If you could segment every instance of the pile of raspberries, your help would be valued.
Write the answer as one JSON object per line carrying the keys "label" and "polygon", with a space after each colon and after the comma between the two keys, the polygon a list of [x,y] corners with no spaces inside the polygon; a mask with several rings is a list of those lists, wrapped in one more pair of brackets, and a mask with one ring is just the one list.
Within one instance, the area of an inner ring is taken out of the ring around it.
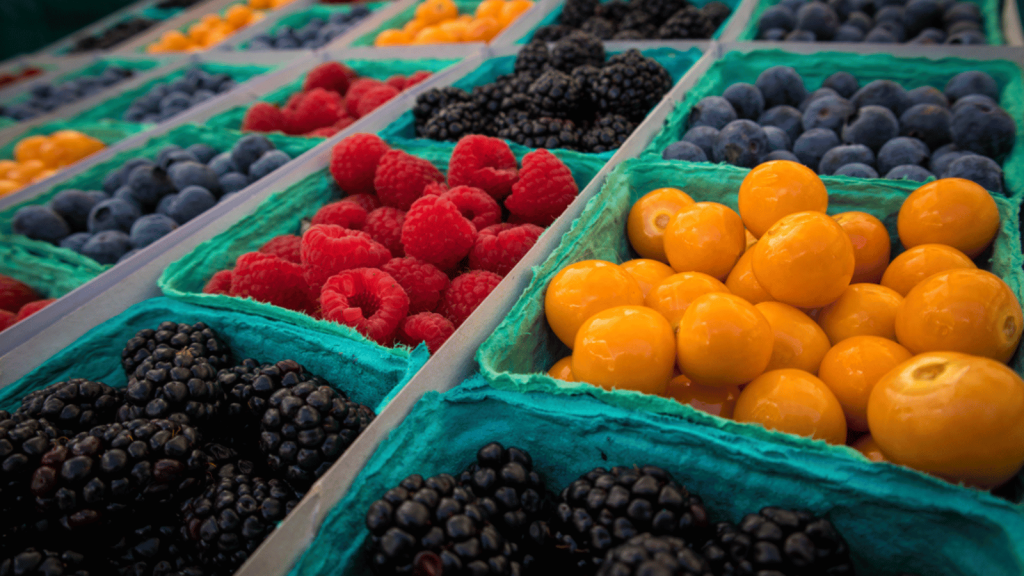
{"label": "pile of raspberries", "polygon": [[554,221],[579,193],[570,169],[551,153],[542,149],[525,154],[520,167],[505,141],[480,135],[465,136],[457,143],[449,162],[447,178],[430,162],[389,146],[376,135],[356,134],[342,140],[332,148],[330,171],[345,197],[320,208],[301,235],[284,235],[271,239],[257,251],[240,255],[233,269],[217,272],[204,287],[204,293],[246,297],[353,327],[363,335],[385,346],[425,343],[434,353],[477,307],[535,243],[545,227]]}
{"label": "pile of raspberries", "polygon": [[292,94],[283,108],[264,102],[259,102],[250,107],[246,113],[242,125],[242,131],[271,132],[280,131],[290,135],[299,135],[315,137],[331,137],[405,90],[430,76],[430,72],[418,71],[409,76],[395,75],[383,82],[372,78],[360,78],[356,72],[344,64],[336,62],[327,62],[316,67],[307,74],[301,91]]}
{"label": "pile of raspberries", "polygon": [[29,286],[11,277],[0,274],[0,332],[21,321],[55,301],[54,299],[44,299]]}

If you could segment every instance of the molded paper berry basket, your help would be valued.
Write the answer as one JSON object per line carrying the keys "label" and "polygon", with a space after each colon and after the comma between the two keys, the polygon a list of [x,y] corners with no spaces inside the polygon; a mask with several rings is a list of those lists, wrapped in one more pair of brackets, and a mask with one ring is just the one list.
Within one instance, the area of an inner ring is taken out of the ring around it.
{"label": "molded paper berry basket", "polygon": [[[297,9],[288,13],[281,12],[281,16],[266,23],[258,23],[236,33],[237,40],[229,39],[224,42],[224,48],[245,51],[251,50],[250,44],[254,37],[263,34],[276,35],[279,30],[286,26],[298,31],[316,17],[326,22],[334,14],[351,12],[355,6],[363,6],[371,12],[356,22],[344,32],[318,50],[342,47],[348,44],[345,38],[353,39],[367,22],[377,19],[382,9],[388,7],[390,2],[377,2],[368,2],[337,4],[315,4],[303,7],[297,1],[293,6]],[[300,46],[291,50],[306,50]],[[281,9],[283,11],[289,9],[286,7]]]}
{"label": "molded paper berry basket", "polygon": [[[502,75],[513,73],[516,56],[521,46],[511,46],[493,51],[498,54],[486,60],[477,68],[450,84],[455,87],[470,91],[473,87],[492,82]],[[642,54],[658,61],[669,72],[674,85],[702,55],[700,49],[694,48],[683,51],[667,47],[643,49]],[[387,140],[400,143],[413,141],[454,148],[454,142],[441,142],[417,137],[414,117],[411,109],[404,112],[381,132],[381,137]],[[611,158],[616,150],[599,153],[572,152],[575,154],[607,160]],[[514,151],[518,154],[520,150],[531,150],[531,148],[507,141]],[[608,51],[609,56],[619,52]]]}
{"label": "molded paper berry basket", "polygon": [[[694,105],[706,96],[720,95],[732,84],[738,82],[754,83],[761,72],[775,65],[792,66],[803,78],[808,92],[818,89],[829,75],[839,70],[851,71],[862,86],[873,80],[884,79],[896,81],[907,89],[930,85],[942,90],[950,78],[963,71],[978,70],[988,73],[996,80],[1000,91],[1000,104],[1017,122],[1017,137],[1014,147],[1002,162],[1005,195],[1018,200],[1024,196],[1024,77],[1018,65],[1006,60],[970,60],[954,57],[933,58],[897,56],[879,53],[864,54],[824,51],[813,54],[800,54],[778,50],[753,50],[749,52],[729,52],[713,63],[670,114],[662,130],[656,134],[640,157],[658,160],[668,145],[682,138],[688,124],[688,118]],[[748,169],[723,164],[725,170],[745,174]],[[884,179],[861,179],[865,181],[884,181]]]}
{"label": "molded paper berry basket", "polygon": [[[495,388],[523,392],[542,392],[565,396],[592,396],[605,403],[630,410],[668,415],[742,437],[763,439],[771,443],[808,446],[855,460],[863,459],[852,450],[802,438],[706,414],[668,398],[624,390],[608,390],[585,383],[558,381],[545,373],[557,360],[572,353],[548,327],[544,309],[544,295],[551,278],[567,265],[587,259],[600,259],[620,263],[635,257],[625,232],[627,215],[633,203],[649,191],[666,185],[683,189],[696,200],[720,202],[737,210],[737,193],[744,174],[727,166],[632,159],[618,166],[548,258],[534,272],[532,280],[504,320],[478,350],[476,357],[482,374]],[[869,182],[849,177],[822,177],[829,192],[829,214],[853,210],[865,211],[881,219],[889,230],[894,256],[902,252],[895,226],[900,206],[917,183],[880,180]],[[1004,198],[995,198],[1002,223],[992,249],[975,259],[980,268],[989,270],[1005,280],[1019,300],[1024,301],[1024,257],[1020,251],[1019,205]],[[1009,365],[1019,374],[1024,373],[1024,354],[1018,352]],[[958,488],[979,498],[986,494],[980,491]],[[1023,472],[1016,482],[1024,480]],[[1018,509],[1024,516],[1024,505]]]}
{"label": "molded paper berry basket", "polygon": [[[118,168],[131,158],[140,157],[155,158],[159,151],[168,145],[175,144],[184,147],[198,143],[205,143],[221,151],[229,150],[234,143],[244,135],[239,132],[224,130],[212,130],[204,127],[184,125],[119,153],[52,187],[39,189],[40,194],[0,211],[0,274],[8,275],[24,282],[48,298],[58,298],[87,282],[110,268],[71,250],[15,234],[11,230],[12,219],[19,208],[29,205],[47,203],[59,192],[68,189],[94,190],[101,189],[103,180],[109,172]],[[317,142],[270,133],[268,137],[276,147],[288,153],[293,159],[314,147]],[[188,233],[186,224],[143,250],[155,255],[167,246],[166,241],[171,235]],[[255,183],[239,193],[243,195],[255,190],[259,184]]]}
{"label": "molded paper berry basket", "polygon": [[715,428],[605,405],[589,397],[563,398],[546,394],[519,394],[489,389],[478,375],[446,394],[428,393],[380,445],[338,504],[330,511],[310,547],[301,556],[288,576],[341,575],[370,575],[365,549],[369,534],[364,521],[369,505],[410,474],[433,475],[445,472],[456,476],[475,459],[477,449],[491,441],[528,450],[548,490],[556,491],[595,467],[656,465],[669,471],[678,481],[703,498],[711,520],[737,522],[743,515],[771,505],[808,510],[830,519],[848,542],[857,573],[875,576],[909,573],[936,576],[983,576],[1020,574],[1024,567],[1024,542],[1019,538],[1024,522],[1012,504],[987,494],[975,496],[940,481],[922,477],[896,466],[843,457],[814,446],[785,445],[768,448],[756,439],[739,437]]}
{"label": "molded paper berry basket", "polygon": [[[256,208],[252,218],[241,218],[226,231],[201,244],[190,254],[167,267],[158,281],[158,286],[166,296],[210,307],[236,310],[289,322],[315,330],[341,335],[375,346],[379,346],[348,326],[323,320],[317,320],[305,314],[262,302],[218,294],[203,294],[203,287],[216,272],[232,268],[238,257],[245,253],[255,251],[272,238],[284,234],[299,234],[302,219],[309,219],[324,205],[342,198],[342,193],[327,170],[321,169],[310,174],[292,186],[271,195]],[[556,155],[571,169],[581,191],[600,169],[602,164],[566,155],[556,150]],[[429,161],[445,173],[450,153],[433,147],[393,146]],[[522,155],[517,153],[517,160],[521,161]]]}

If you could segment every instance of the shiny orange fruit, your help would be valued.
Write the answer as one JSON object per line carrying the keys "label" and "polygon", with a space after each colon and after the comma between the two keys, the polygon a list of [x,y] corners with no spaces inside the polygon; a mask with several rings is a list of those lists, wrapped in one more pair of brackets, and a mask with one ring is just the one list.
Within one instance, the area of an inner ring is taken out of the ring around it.
{"label": "shiny orange fruit", "polygon": [[869,460],[875,462],[883,462],[887,461],[879,446],[874,440],[870,434],[865,434],[855,441],[850,446],[860,452]]}
{"label": "shiny orange fruit", "polygon": [[48,167],[41,161],[36,159],[32,159],[21,163],[15,168],[9,171],[8,175],[8,179],[24,184],[31,182]]}
{"label": "shiny orange fruit", "polygon": [[830,343],[824,331],[808,315],[796,308],[779,302],[765,302],[754,305],[766,318],[773,331],[774,340],[771,358],[765,371],[787,368],[801,369],[815,375],[823,358],[830,347]]}
{"label": "shiny orange fruit", "polygon": [[224,20],[234,29],[238,29],[247,25],[252,17],[253,13],[251,9],[247,6],[237,4],[232,6],[226,11]]}
{"label": "shiny orange fruit", "polygon": [[905,251],[892,260],[882,276],[881,285],[888,287],[905,297],[913,287],[926,278],[936,273],[954,269],[976,269],[973,261],[957,249],[941,244],[924,244]]}
{"label": "shiny orange fruit", "polygon": [[732,418],[736,402],[740,393],[739,388],[734,386],[720,387],[713,387],[697,385],[684,375],[679,375],[669,381],[665,391],[665,396],[676,400],[682,404],[689,405],[696,409],[710,414],[727,418]]}
{"label": "shiny orange fruit", "polygon": [[700,202],[681,208],[669,223],[664,236],[664,248],[670,265],[678,272],[701,272],[722,280],[726,278],[744,251],[746,244],[743,223],[738,214],[727,206],[712,202]]}
{"label": "shiny orange fruit", "polygon": [[738,208],[744,224],[754,237],[760,238],[772,225],[785,216],[800,212],[812,211],[825,213],[828,206],[828,194],[824,184],[814,171],[796,162],[781,160],[764,162],[750,170],[742,182],[738,194]]}
{"label": "shiny orange fruit", "polygon": [[35,159],[40,159],[39,152],[41,147],[49,141],[48,136],[36,135],[34,136],[29,136],[20,140],[14,149],[14,157],[17,162],[21,163]]}
{"label": "shiny orange fruit", "polygon": [[410,43],[416,45],[442,43],[454,43],[458,41],[457,38],[447,31],[441,28],[440,25],[431,25],[418,32]]}
{"label": "shiny orange fruit", "polygon": [[672,268],[665,264],[656,260],[648,259],[634,259],[620,264],[620,267],[633,277],[637,282],[645,298],[653,287],[665,279],[675,274],[675,272]]}
{"label": "shiny orange fruit", "polygon": [[855,336],[838,343],[826,353],[817,372],[818,376],[835,395],[843,409],[849,429],[857,431],[868,431],[867,406],[871,392],[878,380],[888,372],[912,356],[906,348],[891,340],[874,336]]}
{"label": "shiny orange fruit", "polygon": [[677,361],[679,369],[697,384],[720,387],[741,385],[755,378],[764,371],[771,357],[774,340],[772,329],[762,313],[751,304],[735,295],[724,293],[710,293],[699,297],[692,302],[681,318],[677,334]]}
{"label": "shiny orange fruit", "polygon": [[915,354],[933,351],[951,351],[991,358],[1005,363],[1011,358],[1021,338],[1024,322],[1020,304],[1007,284],[990,272],[973,269],[957,269],[936,274],[926,279],[913,288],[899,307],[896,318],[896,339]]}
{"label": "shiny orange fruit", "polygon": [[675,188],[660,188],[647,193],[633,204],[627,219],[627,235],[634,250],[642,257],[669,263],[664,248],[664,233],[672,219],[682,208],[694,204],[693,199],[683,191]]}
{"label": "shiny orange fruit", "polygon": [[752,266],[753,251],[748,249],[739,259],[727,278],[725,283],[731,292],[753,304],[774,300],[771,296],[759,283],[753,273]]}
{"label": "shiny orange fruit", "polygon": [[739,422],[757,423],[769,429],[822,440],[834,444],[845,444],[847,433],[846,421],[840,404],[828,387],[818,378],[807,372],[795,369],[783,369],[767,372],[755,379],[742,390],[734,411],[734,419]]}
{"label": "shiny orange fruit", "polygon": [[0,196],[3,196],[12,193],[17,190],[24,186],[20,183],[12,180],[4,179],[0,179]]}
{"label": "shiny orange fruit", "polygon": [[571,348],[575,342],[577,330],[588,318],[605,309],[625,305],[642,306],[644,298],[640,286],[628,273],[614,263],[598,260],[586,260],[565,267],[552,278],[545,293],[545,313],[549,324],[558,338]]}
{"label": "shiny orange fruit", "polygon": [[172,30],[165,33],[161,39],[161,44],[165,49],[173,51],[179,51],[187,49],[192,44],[186,35],[177,30]]}
{"label": "shiny orange fruit", "polygon": [[873,389],[868,406],[868,417],[871,434],[889,460],[948,480],[986,489],[997,487],[1016,475],[1024,464],[1024,380],[1005,365],[990,359],[951,352],[931,352],[915,356],[883,376]]}
{"label": "shiny orange fruit", "polygon": [[411,44],[413,37],[409,33],[403,30],[389,29],[379,33],[375,39],[374,44],[376,46],[390,46]]}
{"label": "shiny orange fruit", "polygon": [[469,42],[489,42],[501,31],[501,27],[497,20],[489,17],[475,19],[467,25],[464,35],[464,41]]}
{"label": "shiny orange fruit", "polygon": [[678,274],[673,274],[654,286],[645,298],[644,305],[656,311],[666,318],[674,330],[678,327],[680,320],[687,309],[696,298],[705,294],[716,292],[729,293],[728,288],[720,281],[706,274],[695,272],[685,272]]}
{"label": "shiny orange fruit", "polygon": [[461,42],[465,40],[465,33],[469,26],[468,22],[462,21],[457,19],[440,23],[437,27],[448,34],[453,38],[455,42]]}
{"label": "shiny orange fruit", "polygon": [[663,394],[667,384],[672,375],[675,362],[675,340],[667,320],[652,310],[641,306],[619,306],[601,311],[586,320],[577,333],[572,355],[572,373],[577,380],[609,389],[633,390],[649,394]]}
{"label": "shiny orange fruit", "polygon": [[458,7],[450,0],[425,0],[415,8],[415,18],[428,24],[437,24],[448,20],[455,19],[458,15]]}
{"label": "shiny orange fruit", "polygon": [[504,0],[484,0],[478,4],[474,14],[478,18],[491,18],[497,22],[501,14],[501,10],[505,3]]}
{"label": "shiny orange fruit", "polygon": [[501,10],[498,20],[499,24],[504,28],[510,24],[522,14],[528,10],[533,6],[533,2],[529,0],[507,0]]}
{"label": "shiny orange fruit", "polygon": [[745,230],[745,234],[746,246],[745,251],[749,251],[752,246],[757,243],[757,237],[754,236],[749,230]]}
{"label": "shiny orange fruit", "polygon": [[824,330],[832,344],[836,344],[847,338],[855,336],[870,335],[896,340],[895,325],[896,314],[903,298],[892,289],[875,284],[864,283],[850,285],[837,300],[819,310],[816,321]]}
{"label": "shiny orange fruit", "polygon": [[855,259],[855,268],[851,283],[878,283],[890,261],[891,247],[889,234],[883,223],[876,217],[864,212],[851,211],[834,215],[833,217],[847,233],[853,246]]}
{"label": "shiny orange fruit", "polygon": [[547,374],[553,378],[560,380],[571,382],[576,382],[572,372],[572,356],[566,356],[555,363],[549,370]]}
{"label": "shiny orange fruit", "polygon": [[12,169],[17,167],[18,162],[12,160],[6,159],[0,159],[0,179],[6,178],[8,172]]}
{"label": "shiny orange fruit", "polygon": [[783,217],[762,236],[753,250],[752,269],[757,280],[774,299],[801,308],[816,308],[830,303],[840,296],[849,284],[855,268],[855,256],[849,236],[835,220],[820,212],[801,212]]}
{"label": "shiny orange fruit", "polygon": [[921,186],[906,198],[900,209],[897,222],[900,240],[906,249],[923,244],[944,244],[956,248],[972,258],[977,256],[991,244],[999,229],[999,213],[995,201],[983,187],[969,180],[957,178],[944,178]]}

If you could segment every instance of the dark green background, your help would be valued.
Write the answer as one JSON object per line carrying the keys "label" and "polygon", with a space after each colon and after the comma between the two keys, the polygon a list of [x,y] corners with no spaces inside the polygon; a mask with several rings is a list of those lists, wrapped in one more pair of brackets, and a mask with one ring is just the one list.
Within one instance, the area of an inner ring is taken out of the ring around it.
{"label": "dark green background", "polygon": [[0,60],[24,53],[35,51],[83,27],[132,2],[134,0],[0,0]]}

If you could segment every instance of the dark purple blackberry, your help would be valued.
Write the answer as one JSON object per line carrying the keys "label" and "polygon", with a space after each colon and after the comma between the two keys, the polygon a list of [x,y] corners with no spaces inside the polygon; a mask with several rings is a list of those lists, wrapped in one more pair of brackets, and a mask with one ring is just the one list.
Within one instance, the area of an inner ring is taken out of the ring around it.
{"label": "dark purple blackberry", "polygon": [[537,29],[532,36],[532,41],[549,42],[555,42],[575,30],[575,28],[560,24],[551,24]]}
{"label": "dark purple blackberry", "polygon": [[600,3],[595,10],[595,15],[617,24],[632,9],[628,1],[622,0],[611,0],[609,1]]}
{"label": "dark purple blackberry", "polygon": [[656,61],[645,57],[637,50],[631,49],[625,52],[611,57],[602,69],[600,75],[591,85],[591,95],[599,114],[604,113],[620,114],[634,121],[641,121],[671,88],[672,80],[667,70]]}
{"label": "dark purple blackberry", "polygon": [[717,24],[708,19],[702,11],[692,6],[687,7],[675,13],[662,24],[658,31],[659,38],[666,39],[703,39],[710,38],[717,28]]}
{"label": "dark purple blackberry", "polygon": [[176,351],[166,346],[161,346],[152,352],[151,356],[137,367],[135,373],[129,380],[124,396],[124,402],[117,410],[116,421],[124,422],[141,418],[167,418],[195,426],[217,424],[225,399],[225,394],[218,381],[218,370],[203,358],[195,356],[191,350]]}
{"label": "dark purple blackberry", "polygon": [[732,11],[729,6],[716,0],[713,0],[702,7],[701,11],[710,22],[712,22],[716,29],[731,15]]}
{"label": "dark purple blackberry", "polygon": [[829,521],[804,511],[795,511],[774,507],[766,507],[756,514],[747,514],[737,526],[727,522],[716,524],[714,536],[704,545],[702,552],[711,564],[716,574],[784,574],[788,576],[844,576],[854,574],[846,542]]}
{"label": "dark purple blackberry", "polygon": [[565,73],[569,73],[578,66],[587,65],[602,66],[605,61],[605,54],[604,47],[600,39],[593,35],[582,31],[575,31],[556,42],[550,52],[550,62],[551,66]]}
{"label": "dark purple blackberry", "polygon": [[34,531],[30,523],[37,519],[32,509],[32,498],[29,488],[32,474],[38,467],[44,456],[61,435],[60,431],[45,420],[30,419],[17,414],[0,420],[0,535],[4,544],[3,549],[9,549],[6,543],[11,537]]}
{"label": "dark purple blackberry", "polygon": [[[414,574],[425,565],[432,565],[436,571],[423,573],[442,573],[446,576],[478,576],[520,574],[519,552],[514,543],[509,542],[489,520],[495,512],[497,504],[488,498],[477,498],[469,488],[460,487],[451,475],[441,474],[424,480],[420,475],[409,476],[371,505],[366,515],[366,524],[371,534],[368,546],[369,565],[376,575]],[[437,571],[438,563],[443,570]]]}
{"label": "dark purple blackberry", "polygon": [[594,107],[590,92],[590,87],[595,80],[600,76],[600,67],[592,65],[583,65],[573,69],[571,76],[579,82],[581,87],[581,97],[579,102],[580,110],[578,117],[583,118],[592,118],[594,114]]}
{"label": "dark purple blackberry", "polygon": [[326,380],[307,371],[303,366],[292,360],[285,360],[270,364],[262,364],[253,359],[244,359],[237,366],[218,372],[218,382],[226,395],[226,412],[233,428],[257,427],[263,415],[270,406],[269,398],[280,389],[293,387],[306,382],[311,382],[318,386],[329,385]]}
{"label": "dark purple blackberry", "polygon": [[86,36],[76,40],[74,45],[68,50],[71,54],[109,49],[157,24],[158,20],[136,17],[131,17],[116,24],[99,34]]}
{"label": "dark purple blackberry", "polygon": [[449,86],[441,88],[431,88],[417,97],[413,110],[414,120],[418,135],[422,136],[422,129],[430,118],[432,118],[442,107],[455,102],[466,102],[470,100],[470,95],[462,89]]}
{"label": "dark purple blackberry", "polygon": [[533,148],[558,149],[556,148],[578,149],[581,132],[572,120],[545,117],[539,118],[525,117],[518,122],[498,131],[499,137]]}
{"label": "dark purple blackberry", "polygon": [[491,521],[506,538],[518,543],[525,537],[531,523],[542,519],[547,512],[548,498],[542,481],[538,473],[533,470],[532,458],[528,452],[514,447],[506,449],[499,443],[492,442],[479,449],[476,458],[458,477],[459,485],[469,489],[477,498],[489,498],[497,504],[497,514],[491,515]]}
{"label": "dark purple blackberry", "polygon": [[686,0],[631,0],[630,4],[634,10],[640,10],[651,15],[654,21],[661,22],[665,20],[680,10],[690,5]]}
{"label": "dark purple blackberry", "polygon": [[530,103],[529,111],[536,116],[545,116],[561,118],[565,118],[578,112],[583,88],[579,80],[559,70],[549,69],[542,74],[537,80],[532,83],[527,93]]}
{"label": "dark purple blackberry", "polygon": [[175,572],[189,573],[198,570],[198,562],[193,545],[182,537],[181,523],[174,514],[158,511],[156,518],[144,517],[137,519],[135,524],[119,535],[119,539],[104,553],[108,559],[111,572],[120,576],[168,576]]}
{"label": "dark purple blackberry", "polygon": [[444,141],[457,141],[466,135],[480,133],[483,120],[480,110],[471,102],[455,102],[442,108],[426,122],[420,135],[433,140]]}
{"label": "dark purple blackberry", "polygon": [[563,6],[562,11],[559,17],[559,23],[573,28],[577,28],[590,17],[594,15],[595,10],[599,4],[599,0],[566,0]]}
{"label": "dark purple blackberry", "polygon": [[535,40],[525,45],[519,52],[514,63],[514,72],[518,74],[523,73],[528,73],[534,78],[538,77],[548,67],[550,59],[550,55],[546,42]]}
{"label": "dark purple blackberry", "polygon": [[233,477],[222,478],[208,487],[200,494],[186,501],[181,507],[181,515],[184,526],[183,532],[196,549],[202,565],[214,566],[230,574],[236,570],[299,502],[293,490],[283,481],[278,479],[267,480],[242,474]]}
{"label": "dark purple blackberry", "polygon": [[645,532],[678,537],[690,542],[702,542],[707,525],[707,514],[700,497],[689,493],[685,487],[675,482],[669,473],[657,467],[646,466],[642,468],[615,467],[610,470],[596,468],[572,483],[562,491],[550,528],[558,554],[568,556],[577,567],[593,570],[600,565],[608,551]]}
{"label": "dark purple blackberry", "polygon": [[44,418],[59,428],[62,435],[71,436],[99,425],[113,422],[117,410],[123,399],[124,390],[117,390],[100,382],[94,382],[83,379],[72,379],[65,382],[59,382],[43,389],[32,392],[24,397],[17,412],[29,418]]}
{"label": "dark purple blackberry", "polygon": [[701,554],[688,547],[683,539],[667,536],[654,536],[647,532],[630,539],[625,543],[609,551],[597,572],[597,576],[636,576],[656,574],[667,576],[712,576],[711,565]]}
{"label": "dark purple blackberry", "polygon": [[271,396],[261,422],[260,446],[271,469],[290,483],[296,490],[303,491],[309,488],[341,455],[376,416],[368,407],[348,400],[344,394],[327,386],[319,386],[312,382],[305,382],[292,387],[279,390]]}
{"label": "dark purple blackberry", "polygon": [[580,26],[580,30],[596,37],[602,40],[609,40],[614,36],[618,29],[615,23],[607,19],[597,16],[590,18]]}
{"label": "dark purple blackberry", "polygon": [[500,137],[503,131],[507,131],[513,127],[530,121],[531,117],[529,113],[525,111],[525,108],[511,108],[502,111],[495,117],[494,122],[498,134]]}
{"label": "dark purple blackberry", "polygon": [[642,40],[647,38],[643,32],[636,30],[621,30],[616,33],[612,40]]}
{"label": "dark purple blackberry", "polygon": [[619,33],[615,34],[617,39],[622,32],[631,30],[639,33],[641,38],[654,38],[659,24],[651,14],[645,11],[633,9],[624,16],[619,22]]}
{"label": "dark purple blackberry", "polygon": [[[502,103],[509,94],[506,88],[506,82],[494,82],[474,87],[472,93],[473,102],[477,108],[485,117],[492,117],[497,115],[502,110]],[[485,129],[490,122],[486,122]]]}
{"label": "dark purple blackberry", "polygon": [[169,322],[161,323],[157,329],[145,329],[138,332],[126,344],[122,352],[122,365],[128,378],[133,376],[137,367],[145,361],[159,345],[163,344],[177,351],[190,349],[195,357],[205,359],[217,370],[231,365],[231,356],[229,348],[221,341],[213,330],[201,322],[192,325]]}
{"label": "dark purple blackberry", "polygon": [[582,134],[580,147],[582,151],[598,153],[618,149],[628,138],[638,125],[622,115],[608,114],[600,117]]}
{"label": "dark purple blackberry", "polygon": [[0,561],[0,576],[97,576],[103,573],[99,571],[90,571],[85,557],[80,553],[68,550],[59,552],[33,547],[18,552]]}

